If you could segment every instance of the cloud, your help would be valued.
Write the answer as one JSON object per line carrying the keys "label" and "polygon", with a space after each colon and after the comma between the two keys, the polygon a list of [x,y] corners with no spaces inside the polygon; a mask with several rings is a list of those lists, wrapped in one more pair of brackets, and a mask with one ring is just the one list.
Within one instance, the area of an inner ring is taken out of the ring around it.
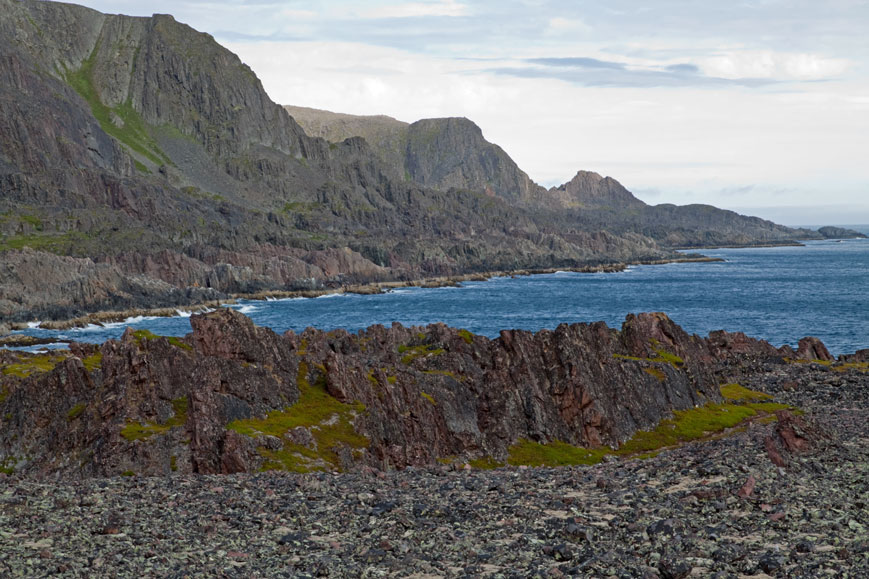
{"label": "cloud", "polygon": [[438,16],[453,17],[465,16],[470,12],[468,6],[455,0],[442,0],[433,2],[414,2],[395,4],[372,8],[358,14],[359,17],[369,19],[396,19]]}
{"label": "cloud", "polygon": [[579,33],[587,33],[592,31],[592,28],[582,20],[578,18],[553,17],[549,21],[544,33],[549,36],[556,36]]}
{"label": "cloud", "polygon": [[695,64],[682,62],[667,64],[661,64],[653,62],[605,60],[591,57],[540,57],[526,59],[515,63],[492,67],[485,71],[494,74],[527,78],[550,78],[585,86],[598,87],[660,87],[713,86],[724,87],[729,85],[750,86],[754,87],[772,83],[774,79],[754,78],[720,78],[703,74],[701,68]]}
{"label": "cloud", "polygon": [[701,59],[701,67],[706,74],[727,79],[747,78],[804,81],[823,80],[839,77],[850,68],[850,63],[847,59],[826,57],[817,54],[776,52],[772,51],[728,51]]}
{"label": "cloud", "polygon": [[527,59],[527,62],[545,66],[575,68],[610,69],[622,70],[625,69],[625,64],[617,62],[598,60],[600,59],[585,57],[560,57],[556,58],[537,58]]}

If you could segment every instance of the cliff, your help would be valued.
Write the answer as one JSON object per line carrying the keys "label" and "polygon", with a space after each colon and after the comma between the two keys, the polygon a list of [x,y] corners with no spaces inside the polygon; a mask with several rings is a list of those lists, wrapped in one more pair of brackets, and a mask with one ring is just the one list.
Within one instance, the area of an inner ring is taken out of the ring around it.
{"label": "cliff", "polygon": [[[779,242],[806,234],[738,218],[723,220],[716,212],[647,208],[613,180],[585,172],[562,188],[548,192],[534,183],[499,147],[485,140],[479,127],[467,119],[424,120],[408,125],[386,118],[360,120],[336,114],[321,122],[318,133],[330,137],[367,126],[365,134],[333,142],[307,134],[286,110],[269,100],[254,72],[212,38],[161,14],[145,19],[103,14],[80,6],[49,2],[0,0],[0,255],[11,267],[0,268],[0,322],[27,321],[39,317],[67,317],[105,308],[182,304],[240,293],[318,288],[486,271],[568,267],[668,259],[676,256],[669,247],[739,239],[740,243]],[[36,288],[27,279],[44,280]]]}
{"label": "cliff", "polygon": [[563,325],[551,332],[504,331],[493,340],[441,325],[414,328],[374,326],[353,336],[343,331],[275,334],[230,309],[190,317],[193,333],[184,338],[161,338],[144,331],[127,330],[122,339],[98,346],[72,344],[72,356],[59,353],[34,357],[1,351],[0,462],[18,473],[72,477],[122,474],[225,473],[266,469],[301,471],[369,466],[388,469],[459,459],[504,462],[525,446],[545,443],[574,445],[593,453],[602,446],[619,447],[639,430],[652,428],[673,412],[721,402],[720,382],[747,366],[740,359],[832,359],[818,340],[804,339],[798,352],[721,331],[705,339],[688,335],[663,314],[630,315],[619,332],[602,323]]}
{"label": "cliff", "polygon": [[676,206],[671,204],[650,206],[638,199],[616,179],[581,169],[570,181],[547,190],[537,184],[499,147],[485,140],[479,127],[469,120],[453,118],[427,119],[408,124],[383,116],[355,116],[286,105],[286,110],[298,120],[306,132],[337,142],[347,138],[362,137],[371,144],[374,152],[393,173],[418,184],[443,190],[454,188],[476,191],[501,198],[531,215],[541,229],[559,233],[605,231],[617,236],[636,235],[652,239],[665,248],[708,247],[725,245],[738,246],[791,243],[801,240],[829,237],[833,230],[825,229],[828,233],[785,227],[769,221],[705,205]]}
{"label": "cliff", "polygon": [[[360,138],[333,143],[306,135],[292,117],[268,98],[254,72],[211,38],[164,15],[142,18],[108,15],[74,5],[44,2],[0,0],[0,191],[0,250],[5,260],[49,281],[35,293],[22,290],[20,273],[0,270],[0,286],[8,287],[0,314],[4,321],[27,320],[43,315],[64,316],[120,304],[184,303],[200,293],[218,297],[235,292],[320,288],[359,282],[397,280],[480,271],[563,266],[666,258],[671,255],[646,239],[621,238],[602,252],[600,244],[583,245],[590,237],[567,239],[557,231],[541,232],[534,216],[502,199],[474,191],[433,189],[403,178]],[[453,171],[420,158],[417,171],[440,183]],[[60,280],[69,280],[80,298],[65,308]],[[48,264],[60,267],[56,284]],[[41,255],[14,253],[24,248]]]}

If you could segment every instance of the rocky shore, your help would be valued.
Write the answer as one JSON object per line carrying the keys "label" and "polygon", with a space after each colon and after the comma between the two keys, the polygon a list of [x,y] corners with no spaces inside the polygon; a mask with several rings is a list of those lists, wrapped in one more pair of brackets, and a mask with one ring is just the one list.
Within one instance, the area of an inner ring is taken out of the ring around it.
{"label": "rocky shore", "polygon": [[0,573],[9,576],[140,576],[351,577],[865,577],[869,569],[869,433],[869,380],[865,372],[837,372],[823,365],[762,364],[751,385],[799,407],[819,429],[812,438],[812,449],[780,467],[771,462],[766,446],[777,425],[757,423],[729,436],[666,450],[651,459],[611,460],[589,467],[469,469],[454,466],[309,474],[267,473],[218,476],[122,477],[53,482],[14,477],[3,480],[0,492]]}
{"label": "rocky shore", "polygon": [[[63,329],[121,322],[135,316],[162,317],[173,317],[182,312],[203,312],[222,305],[235,303],[238,299],[259,300],[294,298],[312,298],[339,293],[374,294],[385,293],[394,289],[409,287],[423,287],[427,288],[455,286],[468,281],[487,281],[494,277],[513,277],[569,271],[580,273],[608,273],[624,271],[627,267],[635,265],[661,265],[671,263],[717,262],[721,259],[691,254],[677,259],[652,260],[594,265],[577,267],[526,269],[444,276],[428,277],[404,281],[378,281],[299,290],[272,290],[242,293],[222,294],[218,292],[209,294],[211,298],[216,296],[220,299],[203,299],[191,304],[189,300],[180,301],[177,307],[162,307],[154,308],[140,307],[117,310],[101,310],[74,317],[57,316],[40,322],[41,327],[49,329]],[[0,323],[0,338],[13,331],[28,328],[27,322]],[[13,339],[6,342],[0,341],[0,347],[19,345]]]}

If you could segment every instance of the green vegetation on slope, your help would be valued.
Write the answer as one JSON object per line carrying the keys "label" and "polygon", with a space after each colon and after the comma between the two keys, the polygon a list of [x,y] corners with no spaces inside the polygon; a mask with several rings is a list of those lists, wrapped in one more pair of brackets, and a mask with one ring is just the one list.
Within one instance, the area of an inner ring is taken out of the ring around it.
{"label": "green vegetation on slope", "polygon": [[[84,61],[78,71],[67,71],[66,80],[88,103],[94,116],[104,131],[119,141],[129,149],[141,155],[157,165],[171,164],[171,160],[164,154],[151,136],[149,130],[139,114],[133,107],[130,101],[113,108],[106,106],[101,100],[93,78],[93,69],[99,45],[98,43],[89,58]],[[143,164],[137,162],[137,168],[143,172],[150,172]]]}
{"label": "green vegetation on slope", "polygon": [[154,423],[143,423],[136,421],[131,421],[127,423],[120,433],[123,438],[129,441],[134,441],[147,439],[155,435],[160,435],[168,432],[173,428],[182,426],[186,423],[187,415],[188,401],[187,397],[183,397],[171,401],[175,415],[162,424]]}
{"label": "green vegetation on slope", "polygon": [[764,393],[750,390],[737,384],[728,384],[721,387],[721,393],[727,402],[718,404],[709,403],[701,407],[673,412],[674,417],[663,421],[651,431],[639,431],[616,451],[606,447],[591,449],[574,446],[558,440],[545,444],[521,439],[509,449],[508,463],[512,465],[545,466],[585,465],[599,463],[605,455],[627,456],[638,458],[647,458],[655,455],[662,449],[715,435],[760,415],[770,415],[777,410],[793,408],[783,404],[757,401],[770,400],[770,396]]}
{"label": "green vegetation on slope", "polygon": [[[342,446],[357,452],[369,446],[369,440],[355,432],[352,420],[366,409],[362,403],[344,404],[326,392],[324,373],[313,385],[308,382],[308,368],[306,363],[300,362],[297,379],[300,394],[298,402],[284,410],[269,412],[266,417],[233,421],[226,428],[250,437],[269,435],[281,439],[283,446],[279,451],[260,447],[259,451],[265,460],[262,470],[283,470],[295,472],[308,472],[313,470],[340,469],[341,465],[338,451]],[[291,442],[287,436],[292,430],[301,427],[310,432],[314,442],[311,447]]]}

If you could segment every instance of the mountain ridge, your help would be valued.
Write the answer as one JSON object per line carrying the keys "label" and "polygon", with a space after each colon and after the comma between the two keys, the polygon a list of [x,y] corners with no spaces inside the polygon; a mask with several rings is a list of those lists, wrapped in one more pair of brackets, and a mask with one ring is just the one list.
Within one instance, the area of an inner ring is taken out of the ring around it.
{"label": "mountain ridge", "polygon": [[[0,252],[11,267],[0,270],[0,320],[24,321],[38,317],[71,317],[124,304],[165,305],[271,290],[306,289],[487,271],[567,267],[676,258],[675,253],[629,223],[619,229],[603,218],[586,222],[533,205],[544,192],[496,145],[486,142],[478,126],[465,119],[413,122],[407,127],[406,161],[400,168],[383,160],[378,144],[356,136],[335,142],[308,135],[292,116],[269,98],[253,71],[212,38],[163,14],[145,18],[103,14],[77,5],[47,2],[0,0],[0,159]],[[781,230],[775,239],[785,243],[804,233]],[[46,280],[31,291],[24,290],[26,278]],[[63,269],[54,277],[49,262]],[[50,260],[45,253],[70,259]]]}

